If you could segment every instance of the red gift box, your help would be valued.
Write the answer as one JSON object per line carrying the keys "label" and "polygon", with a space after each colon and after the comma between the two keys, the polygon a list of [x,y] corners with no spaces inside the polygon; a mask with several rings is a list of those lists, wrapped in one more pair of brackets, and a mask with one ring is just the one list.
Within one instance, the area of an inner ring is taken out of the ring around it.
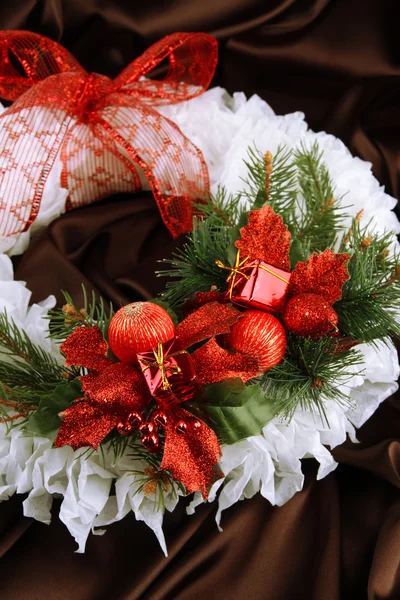
{"label": "red gift box", "polygon": [[230,286],[227,293],[227,297],[233,302],[242,306],[279,313],[283,311],[285,304],[289,281],[291,275],[290,273],[259,260],[255,260],[248,262],[234,273],[230,281]]}
{"label": "red gift box", "polygon": [[188,352],[180,347],[178,340],[174,338],[164,343],[159,343],[157,347],[151,351],[138,354],[137,358],[151,394],[161,404],[168,404],[187,401],[192,398],[199,388],[196,377],[193,362]]}

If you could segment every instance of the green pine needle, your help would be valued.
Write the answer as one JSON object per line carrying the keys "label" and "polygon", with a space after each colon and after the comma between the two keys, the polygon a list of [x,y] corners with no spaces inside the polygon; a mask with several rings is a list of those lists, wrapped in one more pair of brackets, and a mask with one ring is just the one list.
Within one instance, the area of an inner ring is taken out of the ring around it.
{"label": "green pine needle", "polygon": [[325,406],[326,400],[332,400],[347,406],[351,401],[347,394],[338,389],[338,383],[345,386],[347,381],[354,376],[354,366],[362,370],[362,355],[354,350],[348,351],[342,350],[341,340],[325,337],[315,340],[289,334],[287,350],[283,361],[278,365],[269,371],[261,378],[260,383],[266,395],[270,399],[274,406],[276,414],[286,419],[290,419],[298,408],[310,411],[317,411],[323,420],[327,422]]}
{"label": "green pine needle", "polygon": [[63,290],[63,293],[66,303],[64,307],[55,309],[49,312],[48,318],[50,321],[49,329],[51,338],[57,341],[62,342],[72,333],[77,326],[82,326],[91,327],[97,325],[100,329],[105,339],[107,340],[107,334],[110,321],[114,313],[112,304],[107,311],[103,297],[97,303],[95,294],[93,290],[91,298],[89,301],[84,285],[82,285],[84,300],[83,307],[77,307],[69,293]]}
{"label": "green pine needle", "polygon": [[386,233],[382,235],[370,232],[371,224],[361,228],[356,217],[349,233],[345,238],[342,245],[342,251],[347,251],[351,256],[348,266],[350,278],[343,286],[342,299],[336,303],[334,307],[339,316],[339,329],[343,334],[361,342],[367,343],[390,336],[400,336],[400,316],[399,312],[400,286],[400,256],[389,250],[395,235]]}

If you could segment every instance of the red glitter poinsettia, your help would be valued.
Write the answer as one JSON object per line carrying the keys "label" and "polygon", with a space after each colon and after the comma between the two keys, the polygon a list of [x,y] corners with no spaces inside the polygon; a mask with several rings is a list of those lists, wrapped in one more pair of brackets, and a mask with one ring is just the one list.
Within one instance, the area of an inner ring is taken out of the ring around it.
{"label": "red glitter poinsettia", "polygon": [[[108,347],[98,327],[78,327],[61,346],[61,351],[66,355],[66,366],[76,365],[88,369],[89,373],[80,377],[84,394],[62,413],[62,423],[54,445],[58,447],[69,445],[76,449],[87,446],[97,449],[102,440],[120,423],[125,421],[133,411],[142,412],[152,399],[143,374],[138,367],[122,362],[114,362],[107,358]],[[219,347],[215,340],[215,336],[228,333],[242,314],[231,306],[213,302],[205,305],[189,315],[176,329],[176,338],[182,350],[209,338],[207,343],[191,354],[199,383],[203,385],[231,377],[240,377],[245,381],[260,372],[256,359],[237,351],[230,351]],[[181,437],[176,431],[176,425],[182,420],[193,420],[193,416],[181,408],[179,402],[164,408],[168,416],[165,428],[164,453],[161,468],[170,470],[175,478],[184,484],[188,492],[201,491],[205,498],[213,476],[214,468],[220,457],[220,448],[216,435],[204,422],[197,420],[195,429]]]}

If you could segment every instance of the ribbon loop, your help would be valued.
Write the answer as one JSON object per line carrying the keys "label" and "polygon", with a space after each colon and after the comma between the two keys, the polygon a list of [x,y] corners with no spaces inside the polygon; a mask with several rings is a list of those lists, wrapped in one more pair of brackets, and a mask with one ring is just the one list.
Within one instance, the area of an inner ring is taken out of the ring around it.
{"label": "ribbon loop", "polygon": [[[202,94],[208,87],[214,74],[218,58],[218,44],[214,38],[204,33],[175,33],[164,38],[152,46],[126,68],[120,74],[114,81],[116,91],[121,90],[130,95],[141,98],[142,102],[149,102],[154,105],[178,103]],[[139,80],[150,73],[165,59],[169,59],[169,67],[166,77],[161,80]]]}
{"label": "ribbon loop", "polygon": [[0,36],[0,97],[12,102],[34,85],[52,75],[67,72],[74,72],[85,73],[85,71],[74,57],[62,46],[56,42],[38,34],[26,31],[1,31]]}

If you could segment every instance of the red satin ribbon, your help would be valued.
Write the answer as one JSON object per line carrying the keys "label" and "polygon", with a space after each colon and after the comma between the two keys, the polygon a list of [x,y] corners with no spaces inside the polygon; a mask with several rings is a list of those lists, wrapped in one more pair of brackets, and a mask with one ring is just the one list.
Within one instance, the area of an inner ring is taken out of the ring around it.
{"label": "red satin ribbon", "polygon": [[[148,180],[164,221],[172,234],[176,236],[192,229],[192,201],[203,199],[209,188],[207,167],[200,151],[181,132],[177,126],[159,113],[154,107],[184,101],[199,95],[209,86],[217,64],[217,41],[205,33],[178,33],[170,35],[153,45],[134,61],[114,80],[100,74],[89,74],[64,47],[44,36],[22,31],[2,31],[0,35],[0,97],[15,102],[0,117],[0,235],[5,236],[27,230],[37,216],[46,182],[58,154],[63,162],[61,184],[69,190],[68,208],[73,208],[114,193],[140,190],[140,174]],[[169,59],[169,71],[163,80],[142,79],[165,59]]]}

